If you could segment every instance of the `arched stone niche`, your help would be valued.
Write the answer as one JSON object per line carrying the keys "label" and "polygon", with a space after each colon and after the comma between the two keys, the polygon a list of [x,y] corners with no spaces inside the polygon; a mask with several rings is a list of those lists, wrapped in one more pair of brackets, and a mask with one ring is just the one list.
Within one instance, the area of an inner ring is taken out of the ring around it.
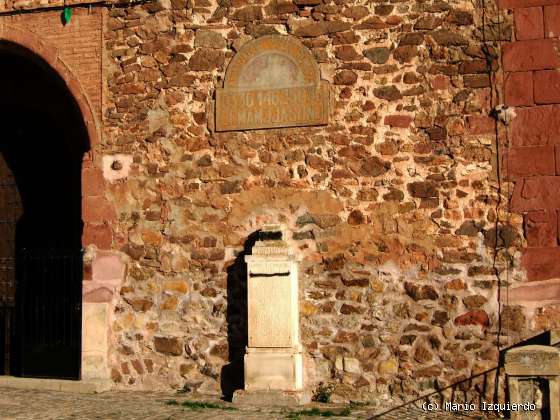
{"label": "arched stone niche", "polygon": [[329,83],[321,80],[318,66],[311,54],[298,40],[288,36],[270,35],[251,41],[244,45],[234,57],[228,67],[223,87],[216,90],[216,131],[228,131],[288,127],[326,125],[328,121],[329,107]]}

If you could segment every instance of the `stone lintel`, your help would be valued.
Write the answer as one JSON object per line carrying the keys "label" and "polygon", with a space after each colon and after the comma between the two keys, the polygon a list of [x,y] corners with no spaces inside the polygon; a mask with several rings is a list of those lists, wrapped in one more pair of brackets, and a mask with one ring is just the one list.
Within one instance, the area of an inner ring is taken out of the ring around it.
{"label": "stone lintel", "polygon": [[538,345],[529,345],[512,349],[507,351],[505,357],[505,369],[507,375],[514,376],[553,376],[560,375],[560,349],[555,347]]}

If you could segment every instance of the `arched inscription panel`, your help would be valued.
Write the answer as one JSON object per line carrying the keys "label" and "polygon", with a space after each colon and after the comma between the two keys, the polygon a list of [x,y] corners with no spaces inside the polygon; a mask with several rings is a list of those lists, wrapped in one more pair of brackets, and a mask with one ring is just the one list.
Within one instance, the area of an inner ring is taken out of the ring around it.
{"label": "arched inscription panel", "polygon": [[235,56],[228,67],[223,88],[216,89],[216,131],[224,131],[322,125],[327,124],[328,120],[329,87],[327,82],[320,80],[319,69],[310,52],[295,39],[285,36],[274,35],[262,37],[247,43]]}

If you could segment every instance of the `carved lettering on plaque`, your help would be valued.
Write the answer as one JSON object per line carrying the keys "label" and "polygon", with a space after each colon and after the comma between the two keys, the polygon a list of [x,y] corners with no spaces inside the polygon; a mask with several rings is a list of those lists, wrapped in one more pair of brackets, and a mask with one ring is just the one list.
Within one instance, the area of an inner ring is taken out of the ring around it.
{"label": "carved lettering on plaque", "polygon": [[216,92],[216,130],[221,131],[323,125],[328,124],[329,87],[328,82],[320,80],[319,69],[310,52],[297,40],[288,36],[272,35],[262,37],[246,43],[234,57],[228,67],[223,88],[218,88]]}

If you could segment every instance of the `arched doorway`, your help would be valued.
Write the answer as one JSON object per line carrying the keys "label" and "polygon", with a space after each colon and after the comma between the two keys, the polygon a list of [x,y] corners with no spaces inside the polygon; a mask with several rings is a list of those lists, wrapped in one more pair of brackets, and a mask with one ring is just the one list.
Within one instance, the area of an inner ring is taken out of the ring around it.
{"label": "arched doorway", "polygon": [[0,98],[0,374],[34,377],[80,379],[81,341],[82,221],[81,214],[81,172],[83,155],[89,149],[88,132],[78,105],[63,79],[42,59],[30,51],[14,43],[0,40],[0,81],[3,89]]}

